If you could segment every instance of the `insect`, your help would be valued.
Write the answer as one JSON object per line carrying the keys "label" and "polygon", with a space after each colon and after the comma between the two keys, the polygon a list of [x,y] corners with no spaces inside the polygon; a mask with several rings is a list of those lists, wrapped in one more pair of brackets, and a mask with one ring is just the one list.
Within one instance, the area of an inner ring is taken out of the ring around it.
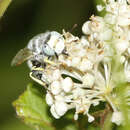
{"label": "insect", "polygon": [[55,64],[57,63],[53,62],[53,59],[59,58],[57,57],[61,54],[68,55],[67,51],[66,50],[65,43],[69,36],[69,42],[73,40],[75,40],[70,33],[65,33],[67,32],[63,31],[63,35],[55,31],[47,31],[47,32],[40,34],[39,34],[31,39],[25,48],[21,49],[16,55],[13,59],[11,65],[13,66],[17,65],[16,66],[24,62],[25,61],[27,61],[28,65],[31,70],[30,74],[29,74],[32,79],[38,83],[43,86],[47,86],[49,83],[47,76],[44,72],[44,70],[46,67],[47,63],[51,64],[52,65],[57,65]]}
{"label": "insect", "polygon": [[44,32],[46,33],[39,34],[31,39],[25,48],[21,49],[16,55],[13,59],[11,64],[12,66],[16,65],[16,66],[24,62],[24,61],[28,61],[28,66],[32,69],[33,66],[40,67],[45,67],[46,64],[45,63],[53,64],[54,63],[50,60],[49,59],[53,57],[58,57],[58,55],[65,52],[64,49],[65,51],[64,36],[59,33],[55,31],[47,31],[49,32]]}

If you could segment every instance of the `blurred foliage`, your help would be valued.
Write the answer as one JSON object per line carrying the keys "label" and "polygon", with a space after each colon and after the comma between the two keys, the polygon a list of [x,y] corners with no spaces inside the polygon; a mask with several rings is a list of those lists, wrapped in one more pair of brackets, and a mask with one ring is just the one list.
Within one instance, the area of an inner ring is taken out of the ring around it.
{"label": "blurred foliage", "polygon": [[2,17],[7,8],[12,0],[0,0],[0,17]]}

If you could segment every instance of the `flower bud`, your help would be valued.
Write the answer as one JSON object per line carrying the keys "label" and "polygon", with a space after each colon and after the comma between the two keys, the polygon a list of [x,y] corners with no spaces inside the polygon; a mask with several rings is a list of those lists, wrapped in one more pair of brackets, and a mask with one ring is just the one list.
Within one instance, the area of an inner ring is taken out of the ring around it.
{"label": "flower bud", "polygon": [[81,39],[81,44],[84,46],[89,46],[89,43],[86,37],[84,36],[82,36]]}
{"label": "flower bud", "polygon": [[105,8],[101,5],[97,5],[97,9],[99,12],[103,10]]}
{"label": "flower bud", "polygon": [[84,71],[91,70],[92,69],[93,65],[91,61],[85,58],[81,61],[81,62],[79,67],[81,71],[86,72]]}
{"label": "flower bud", "polygon": [[129,42],[125,40],[119,40],[115,41],[116,43],[116,48],[117,52],[121,54],[122,53],[128,48],[129,44]]}
{"label": "flower bud", "polygon": [[110,29],[105,28],[107,29],[105,30],[101,33],[100,34],[98,37],[101,38],[98,40],[104,41],[111,40],[112,36],[112,30]]}
{"label": "flower bud", "polygon": [[56,105],[52,105],[50,109],[50,111],[54,118],[59,119],[61,117],[56,113],[55,106]]}
{"label": "flower bud", "polygon": [[74,115],[74,120],[78,120],[78,114],[76,112]]}
{"label": "flower bud", "polygon": [[49,93],[47,93],[46,96],[46,102],[50,107],[53,103],[53,98],[51,94]]}
{"label": "flower bud", "polygon": [[73,86],[73,82],[71,78],[70,77],[66,77],[62,82],[62,86],[63,90],[67,93],[70,92]]}
{"label": "flower bud", "polygon": [[82,27],[82,32],[87,35],[92,33],[91,32],[89,25],[90,27],[91,22],[89,21],[88,21],[84,23]]}
{"label": "flower bud", "polygon": [[55,70],[53,73],[53,77],[52,75],[53,79],[54,80],[59,80],[61,76],[60,70],[56,69],[58,70]]}
{"label": "flower bud", "polygon": [[61,91],[60,82],[58,81],[54,81],[53,83],[52,81],[51,88],[51,92],[55,95],[59,94]]}
{"label": "flower bud", "polygon": [[121,26],[129,26],[130,24],[130,18],[129,20],[130,15],[128,14],[123,13],[123,15],[119,16],[118,17],[118,24]]}
{"label": "flower bud", "polygon": [[83,83],[84,87],[92,87],[94,83],[95,79],[94,76],[88,73],[89,74],[84,75],[83,78]]}
{"label": "flower bud", "polygon": [[56,112],[59,116],[63,116],[67,111],[68,110],[67,105],[66,103],[62,102],[56,102],[55,104],[55,108]]}
{"label": "flower bud", "polygon": [[72,60],[72,65],[75,66],[76,66],[80,63],[81,59],[80,57],[74,57]]}
{"label": "flower bud", "polygon": [[89,114],[88,115],[88,122],[90,123],[94,121],[94,117]]}

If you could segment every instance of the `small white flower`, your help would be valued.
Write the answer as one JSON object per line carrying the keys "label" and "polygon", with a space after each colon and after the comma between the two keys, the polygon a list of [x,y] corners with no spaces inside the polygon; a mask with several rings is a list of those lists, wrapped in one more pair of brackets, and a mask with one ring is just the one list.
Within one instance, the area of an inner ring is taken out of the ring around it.
{"label": "small white flower", "polygon": [[79,57],[74,57],[72,60],[72,65],[74,66],[78,66],[81,60],[81,58]]}
{"label": "small white flower", "polygon": [[93,103],[94,107],[95,106],[99,105],[100,101],[99,103],[100,100],[97,100],[93,101]]}
{"label": "small white flower", "polygon": [[108,28],[104,29],[105,30],[101,33],[100,34],[100,35],[96,37],[99,37],[101,41],[111,40],[112,38],[112,30],[110,29],[106,29]]}
{"label": "small white flower", "polygon": [[66,103],[62,102],[57,102],[55,103],[55,107],[56,113],[60,116],[62,116],[67,112],[68,108]]}
{"label": "small white flower", "polygon": [[78,41],[79,39],[79,38],[75,36],[68,32],[65,32],[65,30],[63,30],[63,34],[65,38],[65,42],[68,43],[75,42],[73,41]]}
{"label": "small white flower", "polygon": [[83,36],[82,35],[81,39],[80,43],[81,42],[83,46],[89,46],[89,43],[86,37],[87,36]]}
{"label": "small white flower", "polygon": [[66,62],[67,65],[70,66],[72,65],[72,61],[69,59],[67,59]]}
{"label": "small white flower", "polygon": [[92,33],[91,32],[89,25],[90,27],[91,22],[89,21],[88,21],[84,23],[82,27],[82,32],[87,35]]}
{"label": "small white flower", "polygon": [[83,87],[90,87],[91,88],[93,86],[95,79],[93,75],[88,73],[85,75],[84,75],[82,79],[83,83]]}
{"label": "small white flower", "polygon": [[84,90],[77,86],[77,88],[72,91],[73,93],[73,97],[74,99],[81,98],[81,97],[86,95],[86,92]]}
{"label": "small white flower", "polygon": [[99,12],[103,10],[105,8],[101,5],[97,5],[97,9]]}
{"label": "small white flower", "polygon": [[119,40],[121,39],[115,41],[116,45],[115,44],[117,51],[117,53],[122,53],[128,48],[129,44],[129,42],[125,40]]}
{"label": "small white flower", "polygon": [[92,33],[98,32],[98,33],[102,32],[105,26],[106,26],[103,18],[99,16],[94,16],[96,17],[92,16],[91,17],[92,21],[91,24],[90,29],[91,27]]}
{"label": "small white flower", "polygon": [[53,80],[59,80],[61,76],[60,70],[56,69],[53,73],[52,78],[53,76]]}
{"label": "small white flower", "polygon": [[76,112],[74,115],[74,120],[78,120],[78,114]]}
{"label": "small white flower", "polygon": [[109,13],[105,15],[104,19],[106,23],[111,24],[115,24],[116,22],[116,16],[112,14],[109,14]]}
{"label": "small white flower", "polygon": [[119,16],[118,19],[118,24],[122,26],[126,26],[130,25],[130,14],[129,16],[126,14],[122,14],[122,16]]}
{"label": "small white flower", "polygon": [[56,112],[55,107],[55,105],[52,105],[50,109],[50,111],[54,118],[55,117],[57,119],[61,118],[60,117]]}
{"label": "small white flower", "polygon": [[128,49],[128,53],[130,56],[130,46]]}
{"label": "small white flower", "polygon": [[94,117],[89,114],[87,114],[88,118],[88,122],[90,123],[94,121]]}
{"label": "small white flower", "polygon": [[55,95],[59,94],[61,91],[61,85],[59,81],[54,81],[53,83],[52,81],[51,88],[51,92]]}
{"label": "small white flower", "polygon": [[124,63],[126,59],[125,56],[121,56],[120,60],[121,64]]}
{"label": "small white flower", "polygon": [[46,95],[46,102],[50,107],[54,102],[52,95],[48,92]]}
{"label": "small white flower", "polygon": [[93,63],[89,60],[85,58],[84,58],[81,62],[79,67],[81,71],[86,72],[84,71],[91,70],[93,66]]}
{"label": "small white flower", "polygon": [[69,92],[70,92],[73,86],[73,82],[71,78],[70,77],[66,77],[63,81],[62,79],[62,84],[61,84],[64,91],[68,93]]}
{"label": "small white flower", "polygon": [[55,98],[56,101],[60,102],[64,102],[65,100],[64,94],[63,96],[61,95],[56,95]]}
{"label": "small white flower", "polygon": [[119,125],[123,122],[123,116],[121,112],[115,111],[117,112],[113,112],[111,121],[116,124]]}
{"label": "small white flower", "polygon": [[86,50],[84,49],[80,49],[79,53],[78,51],[78,56],[81,57],[87,56],[86,55]]}

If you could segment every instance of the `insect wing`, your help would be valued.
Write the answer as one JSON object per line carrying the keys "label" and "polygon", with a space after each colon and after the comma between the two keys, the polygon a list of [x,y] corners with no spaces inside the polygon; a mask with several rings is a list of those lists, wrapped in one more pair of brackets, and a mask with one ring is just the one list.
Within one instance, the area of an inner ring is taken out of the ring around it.
{"label": "insect wing", "polygon": [[32,51],[31,51],[27,48],[23,48],[25,49],[21,49],[16,55],[13,59],[11,63],[11,66],[15,66],[19,65],[33,56]]}

